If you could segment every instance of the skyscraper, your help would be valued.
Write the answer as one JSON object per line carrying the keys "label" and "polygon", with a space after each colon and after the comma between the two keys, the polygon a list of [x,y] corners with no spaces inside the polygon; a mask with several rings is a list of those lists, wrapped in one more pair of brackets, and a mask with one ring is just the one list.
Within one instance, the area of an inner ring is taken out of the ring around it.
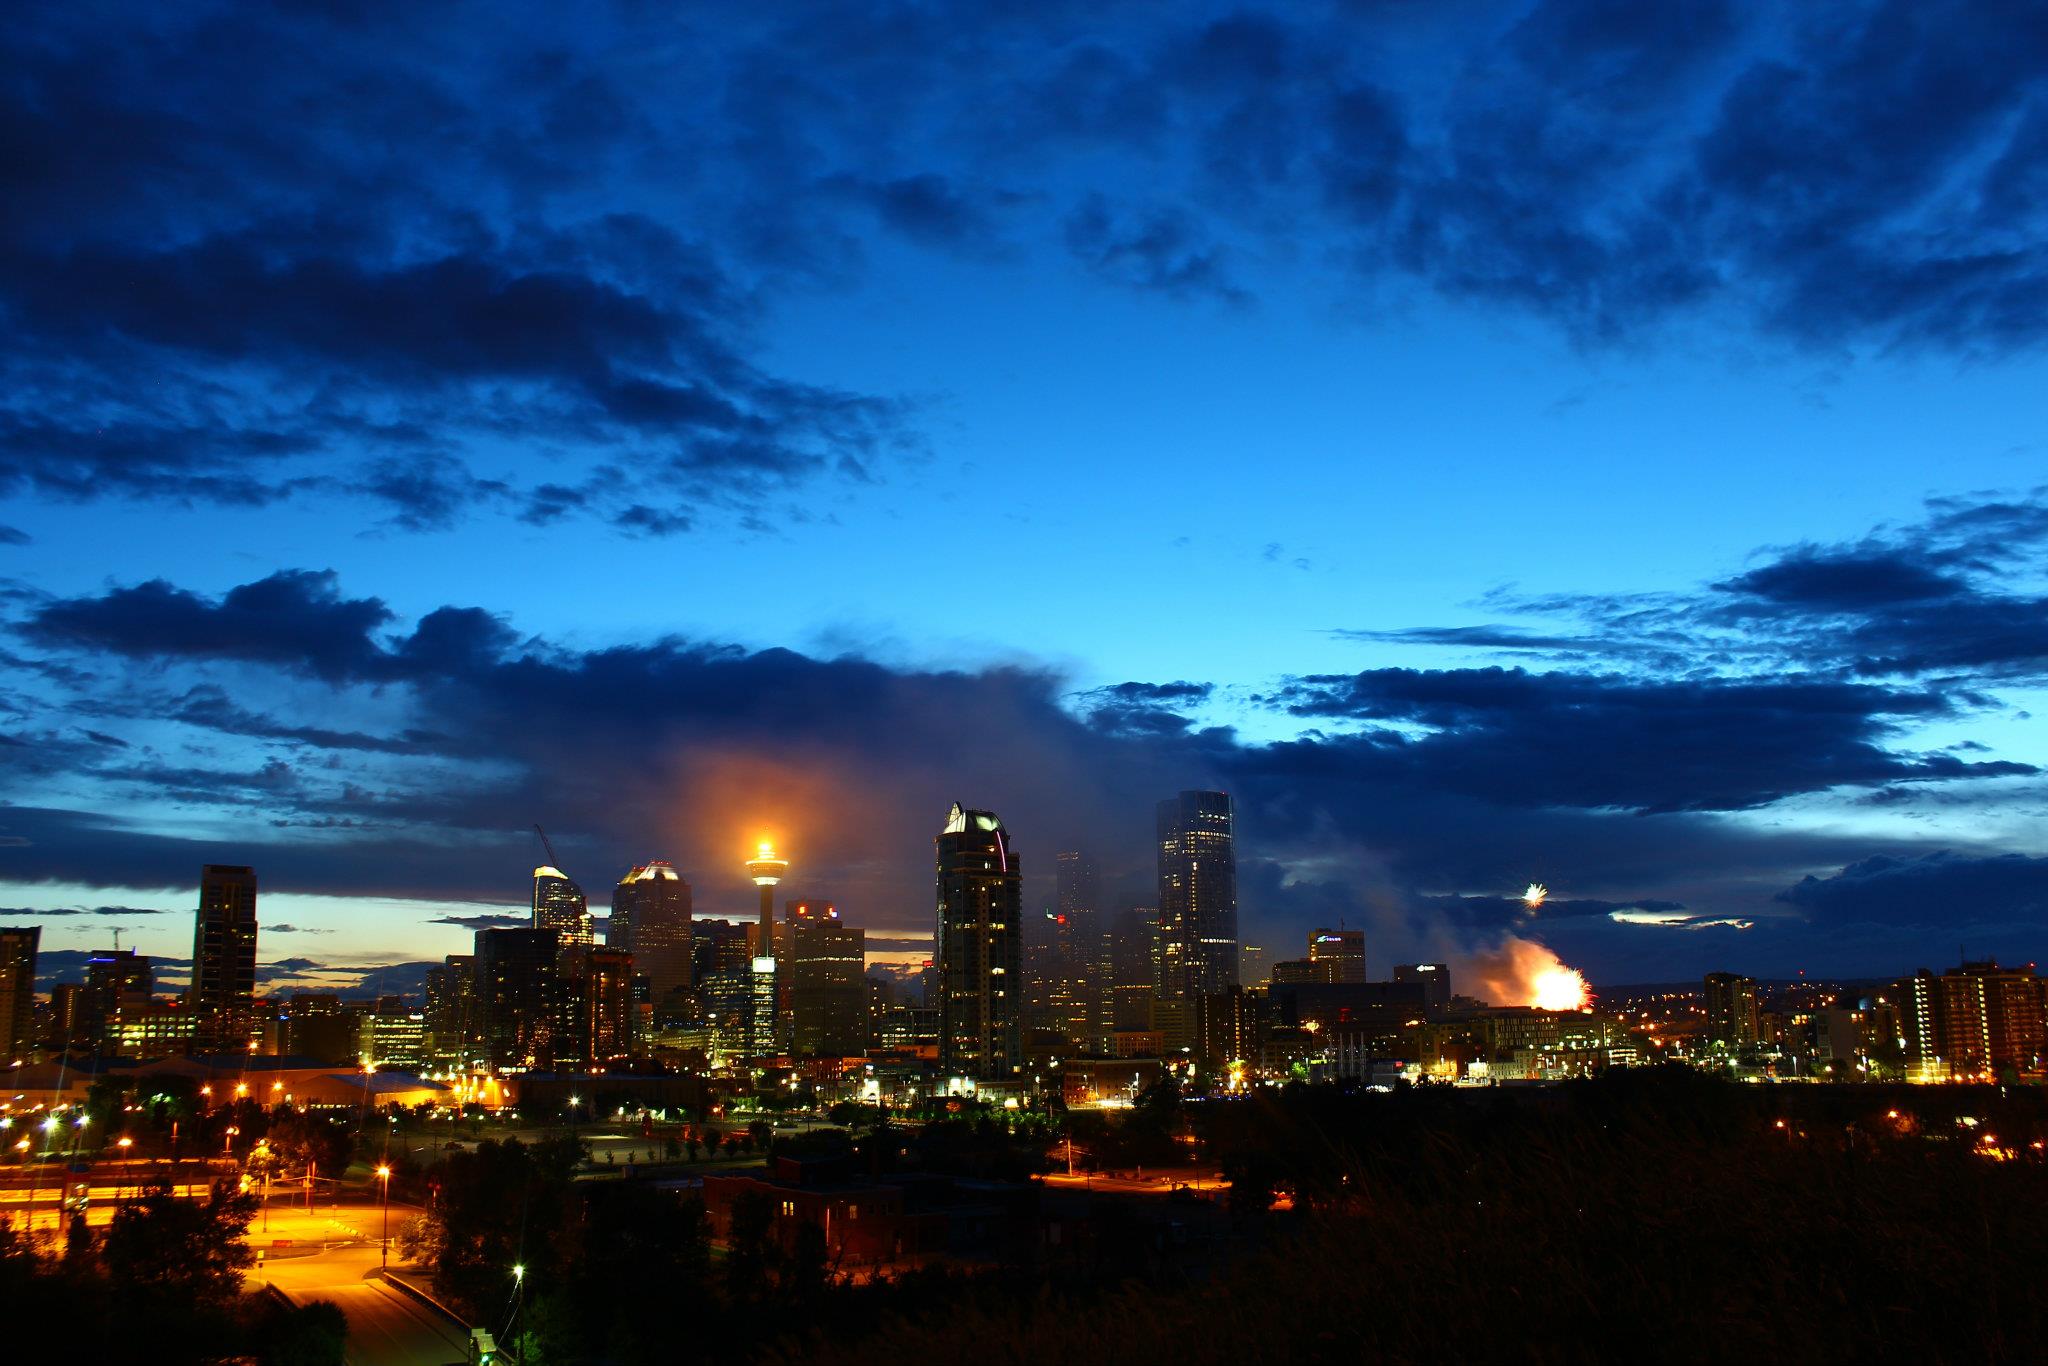
{"label": "skyscraper", "polygon": [[645,977],[656,1016],[680,1009],[673,996],[690,988],[692,977],[692,890],[668,862],[655,860],[631,869],[614,890],[606,945],[632,954],[636,973]]}
{"label": "skyscraper", "polygon": [[476,1002],[483,1051],[492,1070],[520,1070],[551,1064],[561,998],[557,965],[558,949],[555,931],[548,929],[488,929],[477,932],[475,940]]}
{"label": "skyscraper", "polygon": [[1334,984],[1361,983],[1367,980],[1364,932],[1357,930],[1333,930],[1318,927],[1308,938],[1308,962],[1327,965],[1326,980]]}
{"label": "skyscraper", "polygon": [[560,870],[550,865],[534,869],[532,895],[532,929],[552,931],[566,966],[573,968],[595,943],[594,924],[583,889]]}
{"label": "skyscraper", "polygon": [[40,926],[0,927],[0,1048],[4,1048],[4,1056],[0,1056],[0,1067],[24,1057],[31,1040],[33,1014],[35,971],[40,932]]}
{"label": "skyscraper", "polygon": [[1225,991],[1238,983],[1238,914],[1232,804],[1228,793],[1185,790],[1157,805],[1158,870],[1162,996],[1191,999]]}
{"label": "skyscraper", "polygon": [[425,975],[427,1053],[432,1066],[453,1071],[465,1070],[475,1058],[476,1022],[475,999],[475,958],[470,955],[448,955],[443,964],[429,969]]}
{"label": "skyscraper", "polygon": [[843,922],[836,907],[821,898],[788,902],[778,936],[777,959],[787,995],[792,1053],[800,1058],[857,1055],[864,1047],[867,1031],[865,1022],[864,931]]}
{"label": "skyscraper", "polygon": [[583,955],[577,971],[565,976],[562,985],[563,1013],[562,1028],[553,1051],[556,1065],[596,1066],[631,1053],[633,1043],[631,982],[634,974],[633,956],[619,948],[592,948]]}
{"label": "skyscraper", "polygon": [[1391,979],[1397,983],[1422,985],[1425,1009],[1432,1019],[1449,1009],[1451,997],[1451,986],[1449,964],[1439,962],[1395,965]]}
{"label": "skyscraper", "polygon": [[1099,880],[1093,858],[1084,851],[1060,851],[1055,856],[1056,907],[1051,928],[1051,968],[1050,1013],[1053,1026],[1074,1046],[1092,1047],[1096,1020],[1102,1009],[1095,961],[1100,947],[1097,912],[1099,905]]}
{"label": "skyscraper", "polygon": [[991,812],[968,810],[955,803],[937,840],[937,972],[939,981],[940,1067],[945,1074],[997,1080],[1015,1075],[1022,1064],[1021,965],[1021,868],[1001,821]]}
{"label": "skyscraper", "polygon": [[205,865],[195,926],[192,975],[186,1004],[194,1022],[194,1048],[200,1052],[240,1052],[246,1049],[254,1028],[254,994],[257,939],[257,875],[251,866]]}

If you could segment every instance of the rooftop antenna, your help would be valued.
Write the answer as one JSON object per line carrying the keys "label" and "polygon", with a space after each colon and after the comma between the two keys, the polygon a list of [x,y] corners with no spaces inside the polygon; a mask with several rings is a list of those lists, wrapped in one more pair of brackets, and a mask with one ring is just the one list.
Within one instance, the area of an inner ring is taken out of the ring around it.
{"label": "rooftop antenna", "polygon": [[122,931],[120,927],[113,928],[114,951],[117,955],[120,951],[120,944],[119,942]]}
{"label": "rooftop antenna", "polygon": [[535,823],[533,827],[543,846],[548,858],[548,865],[559,869],[561,865],[544,830],[539,824]]}

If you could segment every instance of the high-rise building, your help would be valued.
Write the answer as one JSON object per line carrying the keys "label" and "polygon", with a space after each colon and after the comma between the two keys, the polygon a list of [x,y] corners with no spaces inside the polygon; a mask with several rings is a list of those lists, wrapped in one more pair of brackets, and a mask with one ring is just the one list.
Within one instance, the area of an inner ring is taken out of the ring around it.
{"label": "high-rise building", "polygon": [[366,1054],[361,1018],[333,994],[297,993],[285,1005],[280,1022],[279,1049],[284,1056],[309,1059],[328,1066],[359,1065],[367,1057],[374,1061],[376,1053]]}
{"label": "high-rise building", "polygon": [[692,891],[689,883],[680,877],[668,862],[656,860],[633,868],[614,889],[606,945],[632,954],[636,973],[646,979],[649,998],[658,1017],[682,1009],[675,996],[688,990],[691,982]]}
{"label": "high-rise building", "polygon": [[1361,983],[1367,980],[1364,931],[1318,928],[1308,937],[1308,960],[1313,963],[1330,965],[1327,980],[1333,983]]}
{"label": "high-rise building", "polygon": [[1157,913],[1154,908],[1135,908],[1112,916],[1102,938],[1099,972],[1101,985],[1101,1015],[1094,1046],[1099,1053],[1111,1054],[1114,1034],[1150,1030],[1157,991],[1155,963],[1158,934]]}
{"label": "high-rise building", "polygon": [[694,921],[692,929],[692,982],[698,986],[713,973],[746,971],[753,953],[750,932],[754,927],[748,924],[718,920]]}
{"label": "high-rise building", "polygon": [[40,926],[0,927],[0,1047],[6,1051],[0,1058],[0,1066],[25,1058],[33,1039],[35,970],[39,944]]}
{"label": "high-rise building", "polygon": [[595,942],[594,923],[583,889],[560,870],[550,865],[534,869],[532,893],[532,929],[554,932],[564,968],[572,971]]}
{"label": "high-rise building", "polygon": [[937,965],[941,1027],[939,1057],[942,1072],[983,1080],[1013,1077],[1022,1066],[1022,989],[1021,864],[1009,845],[1009,835],[994,812],[967,810],[955,803],[937,839]]}
{"label": "high-rise building", "polygon": [[252,867],[231,865],[205,865],[195,926],[192,977],[186,1001],[194,1023],[194,1047],[201,1052],[245,1052],[255,1029],[254,991],[258,925],[257,916],[258,878]]}
{"label": "high-rise building", "polygon": [[1100,896],[1098,875],[1093,858],[1084,851],[1059,851],[1055,856],[1056,907],[1050,925],[1048,1013],[1050,1025],[1073,1047],[1093,1047],[1102,994],[1097,972],[1101,936],[1097,926]]}
{"label": "high-rise building", "polygon": [[787,1003],[791,1051],[798,1057],[848,1056],[860,1053],[866,1040],[864,962],[864,930],[844,923],[837,908],[823,898],[787,902],[783,924],[778,929],[777,959]]}
{"label": "high-rise building", "polygon": [[554,1054],[556,1065],[598,1066],[631,1053],[633,1045],[633,1014],[632,985],[635,969],[633,957],[622,949],[608,947],[588,950],[575,971],[566,975],[563,982],[564,1019]]}
{"label": "high-rise building", "polygon": [[1900,1002],[1899,1027],[1909,1061],[1922,1065],[1945,1063],[1957,1077],[2005,1070],[2038,1071],[2048,1050],[2048,1010],[2044,1010],[2044,984],[2031,964],[2021,968],[2002,968],[1994,961],[1964,963],[1937,976],[1924,969],[1897,985]]}
{"label": "high-rise building", "polygon": [[1270,961],[1268,951],[1262,946],[1241,943],[1239,951],[1239,979],[1247,988],[1257,990],[1262,988],[1268,976]]}
{"label": "high-rise building", "polygon": [[1756,982],[1752,979],[1735,973],[1717,972],[1705,975],[1703,986],[1706,1021],[1705,1039],[1735,1048],[1756,1044],[1759,1038],[1759,1006]]}
{"label": "high-rise building", "polygon": [[1393,982],[1420,984],[1423,988],[1425,1012],[1433,1018],[1448,1011],[1452,994],[1449,964],[1439,963],[1396,964],[1392,977]]}
{"label": "high-rise building", "polygon": [[1184,1000],[1223,992],[1238,984],[1238,914],[1232,804],[1228,793],[1185,790],[1157,805],[1157,830],[1159,905],[1161,936],[1160,980],[1163,995]]}
{"label": "high-rise building", "polygon": [[448,955],[443,964],[429,969],[425,975],[426,1007],[425,1011],[426,1053],[430,1067],[446,1071],[465,1071],[476,1058],[475,959],[470,955]]}
{"label": "high-rise building", "polygon": [[151,1003],[154,985],[150,959],[131,950],[105,949],[94,951],[86,964],[86,979],[81,1000],[77,1036],[98,1046],[116,1035],[121,1019]]}
{"label": "high-rise building", "polygon": [[371,1009],[358,1015],[357,1052],[364,1064],[381,1070],[420,1071],[427,1063],[426,1019],[423,1012],[412,1010],[400,996],[385,996],[379,998]]}
{"label": "high-rise building", "polygon": [[477,932],[475,941],[476,999],[483,1053],[493,1070],[524,1070],[551,1065],[560,1006],[557,938],[552,929],[488,929]]}

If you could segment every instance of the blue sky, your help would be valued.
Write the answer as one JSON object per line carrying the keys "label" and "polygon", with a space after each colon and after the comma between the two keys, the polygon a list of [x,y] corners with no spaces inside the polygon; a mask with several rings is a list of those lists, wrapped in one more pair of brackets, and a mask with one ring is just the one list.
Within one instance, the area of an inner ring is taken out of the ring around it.
{"label": "blue sky", "polygon": [[[535,819],[596,897],[636,859],[672,856],[697,885],[700,914],[746,909],[732,854],[758,828],[797,841],[800,870],[876,933],[907,941],[928,929],[928,838],[954,798],[1003,811],[1035,876],[1056,846],[1094,844],[1121,901],[1146,901],[1148,802],[1183,785],[1225,785],[1241,803],[1248,937],[1288,945],[1331,917],[1368,926],[1373,960],[1488,954],[1527,934],[1611,982],[1744,969],[1900,972],[1972,946],[2031,959],[2048,918],[2048,866],[2035,861],[2042,668],[2041,319],[2048,316],[2048,63],[2026,6],[1848,5],[1820,13],[1545,0],[1537,4],[762,9],[333,16],[288,9],[38,10],[4,56],[11,145],[0,241],[8,399],[0,404],[2,903],[19,914],[123,906],[150,949],[176,956],[199,863],[255,862],[277,913],[265,956],[376,963],[461,951],[459,916],[522,901]],[[52,946],[89,947],[118,916],[49,917]],[[1535,922],[1498,901],[1533,877],[1559,892]]]}

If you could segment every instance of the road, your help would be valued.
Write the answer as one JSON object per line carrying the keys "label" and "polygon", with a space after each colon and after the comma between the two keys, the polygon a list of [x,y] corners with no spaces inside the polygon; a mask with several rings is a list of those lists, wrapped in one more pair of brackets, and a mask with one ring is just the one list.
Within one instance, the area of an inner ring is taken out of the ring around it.
{"label": "road", "polygon": [[[248,1239],[266,1258],[248,1274],[250,1288],[272,1285],[300,1304],[320,1298],[335,1302],[348,1317],[347,1360],[354,1366],[448,1366],[466,1361],[467,1334],[450,1320],[385,1283],[379,1276],[380,1205],[366,1203],[318,1206],[314,1211],[272,1209],[268,1234],[257,1220]],[[394,1204],[391,1214],[393,1228],[416,1211]]]}

